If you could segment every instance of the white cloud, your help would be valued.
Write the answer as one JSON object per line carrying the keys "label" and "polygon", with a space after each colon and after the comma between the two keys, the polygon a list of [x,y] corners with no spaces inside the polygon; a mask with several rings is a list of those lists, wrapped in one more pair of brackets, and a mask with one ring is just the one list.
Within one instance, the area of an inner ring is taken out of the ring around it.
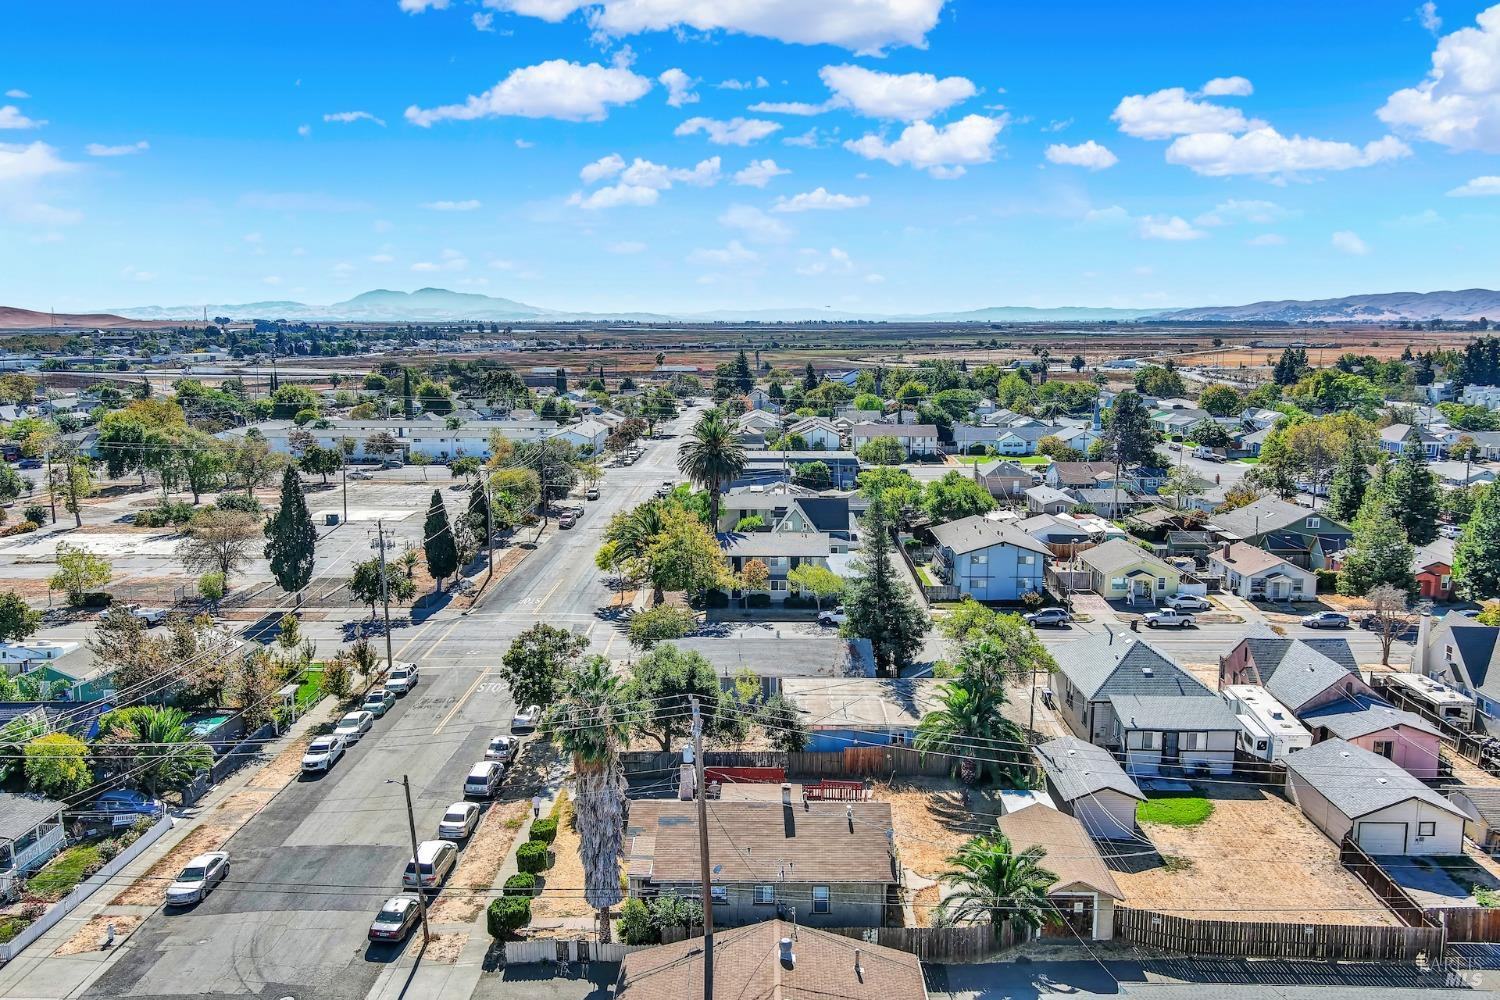
{"label": "white cloud", "polygon": [[624,169],[626,165],[624,159],[617,154],[611,153],[583,167],[580,171],[580,177],[585,183],[592,184],[599,180],[616,175]]}
{"label": "white cloud", "polygon": [[587,194],[576,192],[569,198],[569,204],[590,210],[626,206],[643,206],[656,204],[660,191],[669,189],[678,183],[701,187],[714,186],[721,177],[721,159],[716,156],[701,161],[691,168],[673,168],[637,157],[628,166],[619,154],[610,154],[587,165],[580,170],[580,178],[588,185],[609,178],[618,178],[618,183]]}
{"label": "white cloud", "polygon": [[29,99],[31,95],[27,92],[18,88],[13,88],[6,91],[4,96],[13,99]]}
{"label": "white cloud", "polygon": [[738,117],[723,121],[701,116],[688,119],[674,130],[674,135],[683,136],[704,132],[712,144],[746,146],[772,134],[781,128],[780,124],[764,120]]}
{"label": "white cloud", "polygon": [[494,32],[493,26],[494,14],[485,12],[476,12],[471,15],[471,23],[476,30],[482,32]]}
{"label": "white cloud", "polygon": [[385,121],[369,112],[361,110],[324,114],[321,118],[326,123],[352,123],[360,121],[370,121],[382,127],[386,125]]}
{"label": "white cloud", "polygon": [[44,120],[32,119],[22,113],[18,107],[14,105],[0,106],[0,129],[32,129],[42,127],[48,123]]}
{"label": "white cloud", "polygon": [[482,207],[482,202],[476,199],[456,200],[441,200],[423,203],[421,207],[429,210],[447,212],[466,212],[476,210]]}
{"label": "white cloud", "polygon": [[[902,45],[926,48],[926,33],[935,27],[946,0],[819,0],[815,5],[799,0],[560,0],[486,0],[487,6],[557,22],[579,9],[588,8],[589,23],[597,33],[610,37],[682,28],[704,31],[721,30],[806,45],[831,44],[860,53],[876,54],[888,47]],[[449,0],[400,0],[404,11],[445,6]]]}
{"label": "white cloud", "polygon": [[442,271],[462,271],[467,269],[470,260],[460,251],[446,247],[440,252],[440,262],[422,261],[414,263],[411,267],[412,272],[427,273]]}
{"label": "white cloud", "polygon": [[757,252],[746,247],[738,240],[731,240],[724,248],[696,249],[689,255],[689,261],[724,266],[747,263],[758,261],[760,256]]}
{"label": "white cloud", "polygon": [[1093,171],[1108,169],[1118,163],[1118,158],[1109,150],[1092,139],[1081,144],[1070,146],[1063,144],[1049,145],[1044,153],[1048,161],[1059,164],[1084,167]]}
{"label": "white cloud", "polygon": [[820,144],[819,130],[815,127],[798,135],[785,137],[781,142],[785,145],[806,148],[815,148]]}
{"label": "white cloud", "polygon": [[535,143],[522,138],[516,138],[514,141],[514,145],[519,149],[529,149],[534,147]]}
{"label": "white cloud", "polygon": [[508,259],[500,259],[498,258],[489,260],[487,266],[493,269],[506,271],[513,270],[515,266],[515,262]]}
{"label": "white cloud", "polygon": [[302,124],[297,127],[297,132],[299,136],[306,137],[310,135],[312,130],[309,124]]}
{"label": "white cloud", "polygon": [[1060,132],[1068,128],[1074,123],[1074,118],[1070,118],[1051,121],[1048,125],[1042,126],[1040,130],[1045,133],[1053,133]]}
{"label": "white cloud", "polygon": [[798,252],[802,262],[794,269],[798,274],[806,276],[818,276],[826,274],[849,274],[854,272],[855,266],[848,253],[840,248],[832,247],[826,253],[813,249],[804,249]]}
{"label": "white cloud", "polygon": [[377,253],[368,258],[372,263],[383,264],[393,263],[395,259],[394,256],[388,253]]}
{"label": "white cloud", "polygon": [[1226,96],[1243,97],[1253,95],[1253,85],[1248,79],[1242,76],[1232,76],[1211,79],[1203,85],[1201,92],[1202,96]]}
{"label": "white cloud", "polygon": [[1447,192],[1449,197],[1486,197],[1500,195],[1500,176],[1488,175],[1474,178],[1462,185]]}
{"label": "white cloud", "polygon": [[1395,137],[1387,136],[1360,147],[1349,143],[1296,136],[1284,137],[1270,126],[1263,126],[1237,136],[1222,132],[1206,132],[1180,136],[1166,149],[1167,162],[1185,166],[1204,176],[1258,175],[1267,176],[1293,174],[1309,171],[1342,170],[1363,167],[1411,155],[1411,149]]}
{"label": "white cloud", "polygon": [[1331,243],[1333,247],[1347,254],[1359,256],[1367,255],[1370,251],[1369,247],[1358,235],[1351,231],[1338,231],[1331,236]]}
{"label": "white cloud", "polygon": [[774,160],[770,159],[752,160],[751,163],[733,175],[733,182],[737,185],[764,188],[774,177],[790,174],[790,170],[778,166]]}
{"label": "white cloud", "polygon": [[988,162],[993,158],[996,138],[1009,120],[1005,116],[989,117],[975,114],[938,128],[924,121],[915,122],[904,129],[896,141],[888,142],[878,135],[868,134],[858,140],[845,141],[845,148],[868,159],[879,159],[895,165],[909,165],[915,168],[928,170],[933,176],[945,179],[963,175],[965,166]]}
{"label": "white cloud", "polygon": [[911,121],[928,118],[975,95],[978,90],[971,81],[961,76],[942,78],[926,73],[893,74],[869,70],[855,65],[824,66],[819,76],[832,92],[837,102],[869,117]]}
{"label": "white cloud", "polygon": [[27,144],[12,144],[0,143],[0,186],[32,182],[48,176],[66,173],[76,169],[76,165],[60,159],[55,148],[43,142],[38,141]]}
{"label": "white cloud", "polygon": [[800,193],[789,198],[778,198],[773,209],[778,212],[787,213],[821,210],[837,211],[863,207],[869,204],[870,198],[865,195],[854,196],[829,192],[826,188],[820,186],[813,191]]}
{"label": "white cloud", "polygon": [[714,86],[715,88],[736,91],[742,91],[754,89],[764,89],[770,85],[764,76],[758,76],[752,81],[745,81],[734,79],[724,80]]}
{"label": "white cloud", "polygon": [[633,255],[642,253],[648,249],[645,243],[638,241],[620,241],[608,245],[605,249],[610,253],[620,255]]}
{"label": "white cloud", "polygon": [[1146,139],[1164,139],[1183,134],[1217,132],[1238,133],[1262,124],[1246,118],[1238,109],[1196,100],[1182,87],[1162,89],[1148,95],[1131,95],[1122,99],[1110,117],[1124,134]]}
{"label": "white cloud", "polygon": [[1413,87],[1401,89],[1391,95],[1377,113],[1381,121],[1398,130],[1453,149],[1500,152],[1500,4],[1478,14],[1476,27],[1465,27],[1440,38],[1431,58],[1431,67],[1424,80]]}
{"label": "white cloud", "polygon": [[115,145],[107,145],[96,143],[90,143],[86,145],[85,150],[88,155],[96,157],[115,157],[135,154],[150,149],[148,141],[142,140],[133,144]]}
{"label": "white cloud", "polygon": [[646,94],[652,85],[650,80],[631,71],[623,61],[609,67],[596,63],[584,64],[556,59],[514,70],[501,82],[478,96],[471,96],[463,103],[424,109],[413,105],[406,110],[405,118],[414,124],[425,127],[444,120],[470,120],[498,116],[516,116],[530,118],[553,118],[568,121],[601,121],[607,117],[610,106],[629,104]]}
{"label": "white cloud", "polygon": [[1279,234],[1273,233],[1265,233],[1246,240],[1246,245],[1257,247],[1278,246],[1285,245],[1287,241],[1285,237]]}
{"label": "white cloud", "polygon": [[582,192],[576,192],[570,196],[568,203],[587,210],[597,210],[625,206],[643,207],[656,204],[659,198],[659,192],[657,188],[625,184],[618,184],[599,188],[585,196]]}
{"label": "white cloud", "polygon": [[701,99],[693,90],[699,81],[691,77],[679,68],[671,68],[659,74],[658,81],[668,89],[668,105],[672,107],[681,107],[687,104],[696,103]]}
{"label": "white cloud", "polygon": [[330,269],[335,275],[344,276],[354,273],[357,269],[356,265],[348,261],[341,261],[334,264]]}
{"label": "white cloud", "polygon": [[429,9],[441,10],[448,8],[450,0],[398,0],[398,8],[404,12],[415,14],[424,12]]}
{"label": "white cloud", "polygon": [[435,272],[439,270],[439,265],[432,262],[415,262],[411,266],[411,270],[415,272]]}
{"label": "white cloud", "polygon": [[1439,34],[1442,26],[1442,18],[1438,15],[1436,3],[1428,0],[1417,7],[1417,14],[1419,22],[1423,28],[1433,35]]}
{"label": "white cloud", "polygon": [[1178,216],[1145,216],[1138,221],[1138,235],[1144,239],[1175,241],[1184,241],[1200,239],[1206,235],[1203,231],[1195,228],[1184,219]]}
{"label": "white cloud", "polygon": [[620,178],[623,183],[654,188],[660,190],[668,189],[678,182],[700,187],[713,186],[720,179],[721,159],[717,156],[700,161],[692,168],[672,168],[637,157],[621,174]]}
{"label": "white cloud", "polygon": [[816,104],[804,102],[772,102],[762,101],[750,105],[748,110],[754,113],[763,113],[799,116],[813,116],[823,114],[836,106],[831,100]]}
{"label": "white cloud", "polygon": [[736,204],[730,206],[718,219],[719,223],[725,227],[738,230],[745,234],[747,238],[757,242],[783,242],[792,235],[792,229],[754,206]]}
{"label": "white cloud", "polygon": [[1285,219],[1291,214],[1281,206],[1273,202],[1264,200],[1252,200],[1230,199],[1217,205],[1212,210],[1197,217],[1193,222],[1200,226],[1222,226],[1240,223],[1269,224]]}

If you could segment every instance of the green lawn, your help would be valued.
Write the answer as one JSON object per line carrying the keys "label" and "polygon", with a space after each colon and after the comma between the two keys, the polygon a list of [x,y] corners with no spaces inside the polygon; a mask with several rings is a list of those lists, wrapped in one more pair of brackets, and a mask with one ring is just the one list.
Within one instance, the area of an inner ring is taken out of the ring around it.
{"label": "green lawn", "polygon": [[30,921],[16,916],[0,917],[0,944],[8,943],[17,936],[29,925]]}
{"label": "green lawn", "polygon": [[925,586],[935,586],[934,581],[924,566],[918,565],[916,567],[917,574],[921,582]]}
{"label": "green lawn", "polygon": [[1244,457],[1236,460],[1239,464],[1246,465],[1254,465],[1259,463],[1260,459],[1257,457],[1251,456],[1253,457]]}
{"label": "green lawn", "polygon": [[314,666],[308,668],[298,686],[295,698],[295,702],[299,709],[305,709],[318,701],[322,694],[321,689],[323,671],[321,666]]}
{"label": "green lawn", "polygon": [[1051,459],[1043,455],[1035,455],[1031,456],[1023,456],[1013,459],[1019,464],[1024,466],[1033,465],[1047,465],[1051,463]]}
{"label": "green lawn", "polygon": [[56,901],[69,893],[83,879],[90,868],[96,869],[102,862],[97,843],[86,843],[69,848],[55,857],[28,881],[30,890],[49,901]]}
{"label": "green lawn", "polygon": [[1204,797],[1192,794],[1178,795],[1165,795],[1151,799],[1138,805],[1137,821],[1182,827],[1195,826],[1205,821],[1213,812],[1213,804]]}

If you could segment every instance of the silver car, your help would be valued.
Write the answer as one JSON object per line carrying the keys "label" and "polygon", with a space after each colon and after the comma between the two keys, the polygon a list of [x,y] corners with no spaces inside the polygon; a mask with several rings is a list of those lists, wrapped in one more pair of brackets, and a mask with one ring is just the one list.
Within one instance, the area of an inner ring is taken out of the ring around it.
{"label": "silver car", "polygon": [[229,853],[220,851],[201,854],[191,859],[166,890],[166,905],[171,906],[185,906],[201,902],[212,888],[224,880],[229,872]]}
{"label": "silver car", "polygon": [[450,804],[438,825],[438,835],[440,839],[450,841],[460,841],[470,836],[477,825],[481,814],[479,806],[472,802],[462,801]]}
{"label": "silver car", "polygon": [[374,720],[374,716],[370,711],[359,710],[350,712],[343,716],[333,730],[334,734],[342,737],[349,743],[358,742],[363,735],[370,730]]}

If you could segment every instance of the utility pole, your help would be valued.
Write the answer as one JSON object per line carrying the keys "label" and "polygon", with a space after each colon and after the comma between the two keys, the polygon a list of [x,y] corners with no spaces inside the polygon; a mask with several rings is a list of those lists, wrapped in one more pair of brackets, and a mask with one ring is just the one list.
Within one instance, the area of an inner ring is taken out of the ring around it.
{"label": "utility pole", "polygon": [[343,455],[341,450],[341,466],[340,466],[342,486],[343,510],[343,518],[346,525],[348,523],[347,480],[347,473],[348,455]]}
{"label": "utility pole", "polygon": [[493,557],[494,549],[492,516],[493,512],[491,500],[486,483],[483,478],[482,470],[479,486],[484,498],[485,506],[485,522],[487,553],[487,582],[493,577],[494,567],[494,561]]}
{"label": "utility pole", "polygon": [[387,666],[388,674],[394,668],[389,611],[389,599],[388,576],[383,529],[383,520],[377,519],[379,561],[381,576],[385,639],[387,654]]}
{"label": "utility pole", "polygon": [[712,891],[707,820],[706,795],[702,738],[702,722],[698,697],[690,696],[692,715],[692,732],[694,748],[695,790],[697,797],[697,818],[699,837],[700,863],[700,876],[702,884],[701,903],[704,925],[704,967],[703,1000],[713,1000],[713,934]]}
{"label": "utility pole", "polygon": [[[403,774],[400,783],[403,787],[408,817],[413,866],[416,866],[417,896],[423,929],[423,939],[424,949],[430,942],[430,930],[424,889],[421,883],[420,863],[418,859],[418,847],[412,802],[410,793],[409,776]],[[393,778],[386,783],[395,783]]]}

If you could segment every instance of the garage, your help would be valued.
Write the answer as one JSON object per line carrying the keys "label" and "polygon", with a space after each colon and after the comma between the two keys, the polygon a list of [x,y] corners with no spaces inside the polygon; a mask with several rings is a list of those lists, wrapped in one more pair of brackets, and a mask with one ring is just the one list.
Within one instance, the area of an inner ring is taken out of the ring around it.
{"label": "garage", "polygon": [[1358,826],[1357,843],[1369,855],[1397,855],[1404,854],[1406,849],[1407,824],[1391,822],[1360,822]]}

